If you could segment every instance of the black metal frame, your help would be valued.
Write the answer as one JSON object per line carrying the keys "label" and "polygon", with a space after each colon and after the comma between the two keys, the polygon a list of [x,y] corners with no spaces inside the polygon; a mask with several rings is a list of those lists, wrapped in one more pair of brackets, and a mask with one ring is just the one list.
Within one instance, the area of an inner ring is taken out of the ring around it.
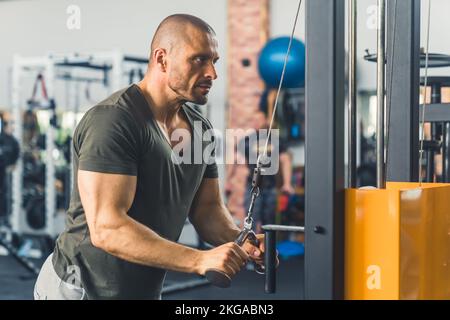
{"label": "black metal frame", "polygon": [[345,75],[345,0],[314,0],[306,2],[306,151],[306,188],[305,269],[305,299],[344,299],[344,190],[345,186],[344,165],[344,155]]}
{"label": "black metal frame", "polygon": [[[419,108],[420,72],[420,0],[413,0],[407,1],[398,0],[388,1],[387,14],[388,20],[387,61],[387,102],[391,104],[387,106],[390,111],[387,169],[387,181],[408,182],[418,181],[419,175]],[[394,19],[397,21],[394,29]],[[394,11],[394,4],[398,7]],[[392,79],[392,85],[388,82]],[[391,40],[394,35],[395,41]],[[394,48],[391,47],[394,42]],[[393,75],[390,74],[393,69]]]}

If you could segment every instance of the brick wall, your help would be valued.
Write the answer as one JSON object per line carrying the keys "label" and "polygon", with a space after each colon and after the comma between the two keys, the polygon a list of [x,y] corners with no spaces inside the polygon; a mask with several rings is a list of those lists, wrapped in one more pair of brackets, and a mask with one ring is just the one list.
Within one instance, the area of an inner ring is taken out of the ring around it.
{"label": "brick wall", "polygon": [[[269,9],[269,0],[228,0],[228,114],[228,128],[236,128],[247,129],[252,128],[259,105],[260,97],[264,87],[258,75],[257,62],[259,51],[266,42],[269,34],[269,23],[268,19]],[[226,190],[228,195],[227,202],[228,208],[237,219],[242,220],[246,213],[243,204],[244,196],[246,189],[246,179],[249,171],[245,165],[229,165],[227,169]]]}

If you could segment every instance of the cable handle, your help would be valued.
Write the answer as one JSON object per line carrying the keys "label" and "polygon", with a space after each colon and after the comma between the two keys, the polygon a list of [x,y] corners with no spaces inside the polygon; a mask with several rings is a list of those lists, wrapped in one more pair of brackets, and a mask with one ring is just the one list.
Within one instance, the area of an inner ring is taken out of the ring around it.
{"label": "cable handle", "polygon": [[[241,231],[241,232],[238,237],[235,241],[235,243],[242,247],[244,243],[248,240],[252,245],[258,248],[259,248],[260,244],[260,242],[256,236],[256,234],[250,229],[243,228],[245,229]],[[254,262],[255,272],[259,274],[264,274],[265,272],[265,267]]]}
{"label": "cable handle", "polygon": [[[213,285],[222,288],[228,288],[231,284],[232,280],[230,276],[220,270],[216,269],[208,269],[205,274],[206,279]],[[244,228],[240,233],[234,242],[241,247],[247,240],[253,245],[259,247],[260,243],[255,234],[251,229]],[[261,265],[255,263],[255,272],[261,274],[265,274],[265,267]]]}

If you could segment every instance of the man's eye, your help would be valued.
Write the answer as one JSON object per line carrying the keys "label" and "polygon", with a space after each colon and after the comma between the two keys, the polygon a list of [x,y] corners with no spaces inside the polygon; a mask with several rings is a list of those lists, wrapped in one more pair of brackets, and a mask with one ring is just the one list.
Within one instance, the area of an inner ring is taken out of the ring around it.
{"label": "man's eye", "polygon": [[203,63],[206,59],[202,57],[197,57],[193,60],[198,63]]}

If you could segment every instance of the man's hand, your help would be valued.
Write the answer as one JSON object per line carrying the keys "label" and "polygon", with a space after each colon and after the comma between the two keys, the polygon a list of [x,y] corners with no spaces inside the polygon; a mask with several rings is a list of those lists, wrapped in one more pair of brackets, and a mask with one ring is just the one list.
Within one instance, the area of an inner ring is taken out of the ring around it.
{"label": "man's hand", "polygon": [[[251,242],[247,240],[244,244],[243,247],[244,251],[248,254],[250,259],[256,263],[260,265],[264,265],[264,256],[265,248],[264,241],[265,237],[264,234],[257,234],[256,236],[259,242],[259,247],[254,246]],[[277,251],[276,258],[276,266],[277,268],[279,264],[278,253]]]}
{"label": "man's hand", "polygon": [[226,274],[231,278],[237,273],[244,267],[249,259],[249,257],[245,250],[233,242],[230,242],[210,250],[204,251],[200,251],[199,259],[197,265],[197,273],[204,276],[207,270],[212,269],[220,271]]}
{"label": "man's hand", "polygon": [[291,195],[295,193],[295,191],[294,187],[290,184],[284,184],[281,189],[282,192]]}

